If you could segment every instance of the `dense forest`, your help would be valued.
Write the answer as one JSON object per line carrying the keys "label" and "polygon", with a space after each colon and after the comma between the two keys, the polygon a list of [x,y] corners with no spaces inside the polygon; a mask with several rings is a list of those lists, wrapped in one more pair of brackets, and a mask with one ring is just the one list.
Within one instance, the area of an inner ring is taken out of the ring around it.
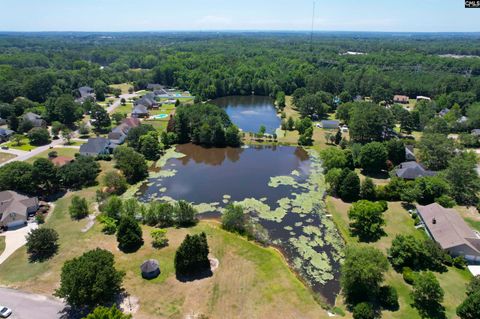
{"label": "dense forest", "polygon": [[[442,34],[325,33],[315,33],[311,42],[310,35],[305,33],[116,33],[110,34],[90,33],[0,33],[0,102],[11,103],[19,95],[40,103],[60,98],[66,94],[75,96],[79,87],[89,85],[96,90],[97,95],[111,84],[127,82],[134,82],[136,89],[141,89],[154,82],[190,90],[192,94],[203,100],[232,94],[247,95],[252,94],[276,96],[278,92],[293,93],[296,89],[305,87],[310,92],[324,91],[335,96],[347,91],[350,98],[357,95],[377,97],[381,100],[394,94],[425,95],[436,98],[444,94],[456,94],[467,100],[480,100],[480,58],[458,58],[441,56],[446,54],[465,55],[480,55],[480,49],[476,44],[480,35]],[[344,54],[349,51],[366,53],[361,55]]]}

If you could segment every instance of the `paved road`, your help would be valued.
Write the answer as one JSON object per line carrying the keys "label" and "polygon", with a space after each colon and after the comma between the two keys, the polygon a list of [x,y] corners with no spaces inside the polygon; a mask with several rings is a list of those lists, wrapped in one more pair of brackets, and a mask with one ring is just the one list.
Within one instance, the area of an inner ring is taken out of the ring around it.
{"label": "paved road", "polygon": [[25,161],[32,157],[33,157],[47,150],[51,147],[53,148],[54,147],[63,143],[64,143],[63,139],[60,138],[56,140],[53,140],[50,144],[43,146],[38,147],[28,152],[24,152],[20,155],[1,164],[0,163],[0,167],[10,162],[17,161]]}
{"label": "paved road", "polygon": [[128,101],[130,99],[137,96],[136,92],[132,94],[126,94],[120,95],[120,97],[113,102],[112,105],[107,108],[107,112],[110,114],[114,112],[116,108],[118,108],[119,107],[121,103],[121,99],[123,98]]}
{"label": "paved road", "polygon": [[65,307],[65,304],[58,300],[45,296],[32,294],[6,288],[0,288],[0,305],[10,308],[13,312],[9,319],[53,319],[66,318],[62,312]]}

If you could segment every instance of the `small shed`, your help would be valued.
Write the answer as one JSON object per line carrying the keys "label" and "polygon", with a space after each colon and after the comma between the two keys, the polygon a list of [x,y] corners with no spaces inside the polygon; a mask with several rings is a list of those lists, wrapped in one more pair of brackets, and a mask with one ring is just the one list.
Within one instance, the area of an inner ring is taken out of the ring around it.
{"label": "small shed", "polygon": [[147,260],[140,266],[142,277],[146,279],[153,279],[159,276],[160,272],[159,263],[158,261],[154,259],[149,259],[151,260]]}
{"label": "small shed", "polygon": [[322,128],[327,129],[338,129],[339,127],[339,121],[335,120],[322,120],[320,123]]}

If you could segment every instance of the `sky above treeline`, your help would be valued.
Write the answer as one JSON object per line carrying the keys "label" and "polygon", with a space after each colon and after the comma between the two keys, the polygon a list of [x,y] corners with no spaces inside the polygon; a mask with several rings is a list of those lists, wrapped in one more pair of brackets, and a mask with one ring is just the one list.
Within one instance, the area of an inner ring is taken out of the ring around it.
{"label": "sky above treeline", "polygon": [[[286,30],[297,31],[310,30],[312,24],[313,0],[128,0],[0,0],[0,31],[189,31],[232,30]],[[480,9],[466,9],[462,0],[315,0],[314,31],[383,31],[406,32],[480,32]]]}

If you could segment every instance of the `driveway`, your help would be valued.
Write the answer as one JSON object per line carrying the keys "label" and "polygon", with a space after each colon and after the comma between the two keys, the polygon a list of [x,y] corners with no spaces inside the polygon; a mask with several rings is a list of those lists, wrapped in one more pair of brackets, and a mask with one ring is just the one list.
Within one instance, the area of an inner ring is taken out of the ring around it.
{"label": "driveway", "polygon": [[2,149],[0,150],[2,153],[6,153],[11,154],[17,156],[18,156],[24,155],[30,152],[26,151],[25,151],[12,148],[6,149],[8,150]]}
{"label": "driveway", "polygon": [[[12,230],[8,230],[0,235],[5,237],[5,249],[0,256],[0,265],[6,260],[18,249],[26,244],[26,240],[25,236],[33,229],[38,227],[37,223],[32,222],[27,224],[27,226]],[[0,303],[3,302],[0,296]]]}
{"label": "driveway", "polygon": [[12,314],[8,319],[51,319],[66,318],[62,312],[65,308],[65,304],[59,300],[40,295],[32,294],[5,288],[0,288],[0,304],[9,308],[12,309]]}
{"label": "driveway", "polygon": [[53,140],[50,144],[38,147],[28,152],[23,152],[23,154],[17,156],[17,157],[3,163],[0,166],[2,166],[8,163],[15,161],[25,161],[47,150],[63,143],[64,143],[63,139],[56,139],[58,140]]}

